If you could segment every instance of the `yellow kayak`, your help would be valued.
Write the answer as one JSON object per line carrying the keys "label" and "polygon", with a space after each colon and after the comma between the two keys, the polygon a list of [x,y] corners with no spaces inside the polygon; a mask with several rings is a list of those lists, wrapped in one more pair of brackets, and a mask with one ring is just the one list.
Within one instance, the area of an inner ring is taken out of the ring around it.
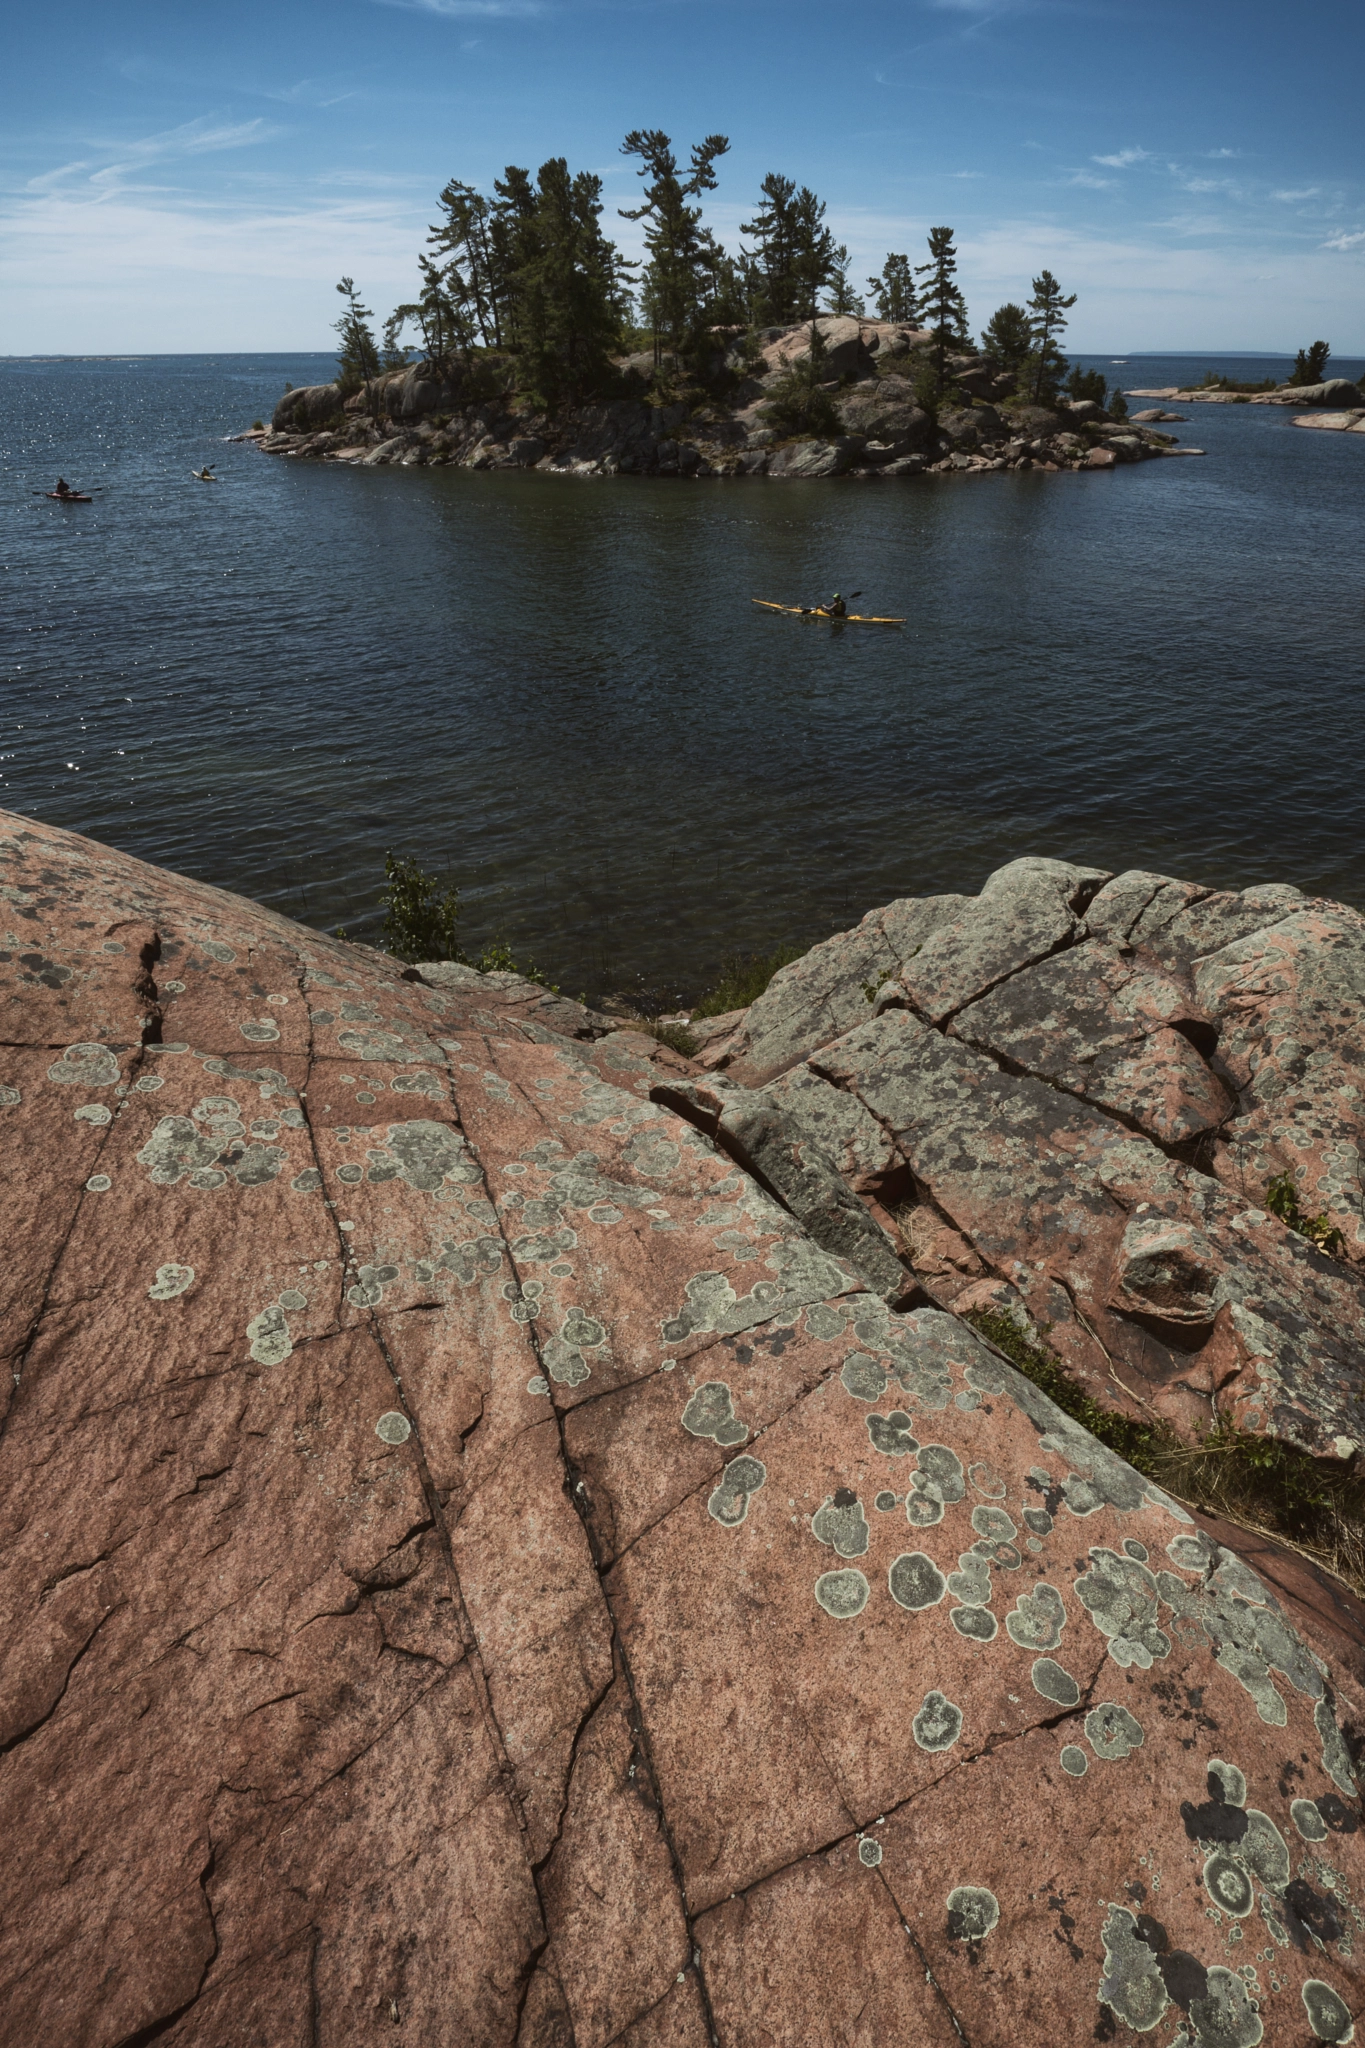
{"label": "yellow kayak", "polygon": [[834,623],[860,623],[894,625],[906,623],[905,618],[879,617],[851,614],[835,615],[824,609],[787,606],[762,600],[752,600],[757,606],[782,614],[824,620]]}

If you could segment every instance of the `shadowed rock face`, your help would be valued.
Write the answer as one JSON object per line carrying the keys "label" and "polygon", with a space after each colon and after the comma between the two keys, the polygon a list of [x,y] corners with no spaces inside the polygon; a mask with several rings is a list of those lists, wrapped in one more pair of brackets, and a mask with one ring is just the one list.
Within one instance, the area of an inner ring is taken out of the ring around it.
{"label": "shadowed rock face", "polygon": [[[810,2041],[1014,2048],[1144,2033],[1168,2046],[1344,2039],[1360,2006],[1365,1868],[1348,1728],[1360,1720],[1361,1610],[1299,1561],[1198,1524],[1064,1417],[951,1314],[893,1307],[856,1261],[886,1255],[833,1190],[886,1179],[883,1152],[920,1148],[946,1198],[985,1170],[933,1135],[936,1117],[996,1117],[1041,1264],[1098,1242],[1157,1321],[1203,1314],[1231,1268],[1231,1228],[1209,1177],[1197,1232],[1175,1167],[1167,1211],[1124,1204],[1153,1142],[901,1007],[835,1031],[771,1090],[717,1089],[686,1061],[508,977],[405,979],[395,963],[60,832],[4,820],[4,1183],[10,1248],[0,1541],[0,2040],[60,2048],[507,2044],[507,2048],[745,2048]],[[944,919],[886,912],[867,941],[879,986]],[[927,987],[962,986],[964,948],[942,950]],[[994,911],[978,922],[993,970],[1008,951]],[[804,976],[821,1017],[839,1008],[833,978]],[[1052,1175],[1067,1245],[1037,1220]],[[1146,993],[1124,1016],[1167,1015]]]}

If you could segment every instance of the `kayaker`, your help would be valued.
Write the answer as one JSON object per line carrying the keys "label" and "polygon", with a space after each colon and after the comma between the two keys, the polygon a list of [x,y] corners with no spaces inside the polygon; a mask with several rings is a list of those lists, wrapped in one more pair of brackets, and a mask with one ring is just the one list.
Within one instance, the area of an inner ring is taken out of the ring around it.
{"label": "kayaker", "polygon": [[215,481],[219,480],[213,475],[213,465],[207,465],[199,471],[191,473],[197,480],[206,481]]}
{"label": "kayaker", "polygon": [[840,594],[836,592],[824,608],[830,618],[843,618],[847,616],[846,602]]}
{"label": "kayaker", "polygon": [[76,495],[63,477],[58,477],[54,495],[63,498],[68,498]]}

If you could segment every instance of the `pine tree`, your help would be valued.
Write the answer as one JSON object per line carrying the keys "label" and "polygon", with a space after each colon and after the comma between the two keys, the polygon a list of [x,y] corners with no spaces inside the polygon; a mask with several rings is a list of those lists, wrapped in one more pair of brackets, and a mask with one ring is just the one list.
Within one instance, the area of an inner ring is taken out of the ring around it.
{"label": "pine tree", "polygon": [[669,136],[661,131],[630,131],[621,147],[623,155],[641,157],[640,177],[648,180],[640,208],[619,210],[623,218],[645,221],[645,240],[649,255],[642,297],[653,327],[655,361],[658,365],[665,340],[675,359],[697,342],[706,307],[713,299],[716,274],[721,253],[710,233],[701,226],[701,208],[687,203],[704,191],[716,189],[715,161],[729,150],[728,137],[713,135],[691,149],[689,176],[681,178]]}
{"label": "pine tree", "polygon": [[906,254],[888,253],[881,274],[868,278],[868,286],[874,297],[880,319],[912,326],[919,316],[918,296],[914,283],[912,270]]}
{"label": "pine tree", "polygon": [[1060,284],[1049,270],[1045,269],[1033,282],[1033,295],[1028,303],[1032,316],[1030,327],[1033,349],[1030,361],[1032,392],[1035,403],[1053,395],[1066,367],[1066,361],[1057,343],[1057,337],[1067,326],[1065,314],[1076,303],[1077,295],[1063,296]]}
{"label": "pine tree", "polygon": [[1307,351],[1300,348],[1288,383],[1292,387],[1310,386],[1322,382],[1330,354],[1330,346],[1326,341],[1318,340],[1313,343]]}
{"label": "pine tree", "polygon": [[336,289],[346,302],[344,313],[333,325],[340,338],[338,383],[345,396],[363,387],[366,393],[367,408],[373,414],[375,407],[373,381],[380,371],[380,355],[370,323],[375,315],[362,304],[353,279],[348,276],[341,279]]}
{"label": "pine tree", "polygon": [[795,181],[775,172],[765,178],[760,189],[763,195],[753,221],[740,225],[740,234],[757,238],[758,248],[752,255],[743,252],[749,320],[753,326],[790,324],[796,313],[794,265],[796,256]]}
{"label": "pine tree", "polygon": [[400,335],[409,318],[414,317],[419,309],[414,305],[409,304],[396,307],[384,324],[382,332],[381,355],[381,369],[388,373],[406,368],[411,348],[401,344]]}
{"label": "pine tree", "polygon": [[996,310],[982,333],[982,350],[1000,364],[1002,370],[1011,374],[1017,373],[1030,352],[1032,344],[1032,328],[1028,310],[1012,302],[1008,302]]}
{"label": "pine tree", "polygon": [[602,383],[628,307],[623,268],[616,248],[601,234],[601,178],[585,171],[571,177],[565,158],[547,160],[537,175],[534,210],[525,220],[521,242],[526,254],[510,280],[522,352],[524,385],[550,405],[586,395]]}
{"label": "pine tree", "polygon": [[824,225],[825,205],[809,187],[802,187],[797,194],[794,206],[796,245],[793,269],[799,315],[802,319],[814,320],[818,309],[818,293],[831,282],[836,250],[832,234]]}
{"label": "pine tree", "polygon": [[447,259],[442,269],[442,290],[456,311],[464,345],[472,345],[474,331],[484,347],[502,347],[502,320],[506,289],[505,263],[500,245],[498,211],[492,202],[468,185],[452,179],[443,190],[438,201],[445,218],[429,230],[428,243]]}
{"label": "pine tree", "polygon": [[941,394],[945,383],[945,360],[948,350],[969,347],[966,301],[955,281],[957,262],[951,226],[930,229],[928,240],[930,262],[916,268],[915,275],[928,277],[921,299],[920,317],[927,322],[933,337],[933,358],[937,392]]}
{"label": "pine tree", "polygon": [[845,245],[836,245],[832,251],[830,273],[828,281],[829,299],[829,311],[836,316],[847,315],[862,317],[865,310],[864,301],[853,289],[849,275],[850,265],[849,251]]}

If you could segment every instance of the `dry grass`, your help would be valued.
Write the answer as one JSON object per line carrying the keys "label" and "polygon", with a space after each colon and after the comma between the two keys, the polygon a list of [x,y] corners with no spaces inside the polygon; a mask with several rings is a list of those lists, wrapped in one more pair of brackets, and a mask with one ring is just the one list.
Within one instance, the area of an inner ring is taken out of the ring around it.
{"label": "dry grass", "polygon": [[964,1317],[1002,1351],[1019,1371],[1099,1440],[1184,1504],[1278,1542],[1339,1577],[1352,1591],[1365,1598],[1365,1482],[1325,1466],[1289,1444],[1219,1426],[1193,1445],[1158,1424],[1137,1421],[1100,1406],[1071,1379],[1057,1355],[1029,1339],[1006,1312],[985,1310]]}

